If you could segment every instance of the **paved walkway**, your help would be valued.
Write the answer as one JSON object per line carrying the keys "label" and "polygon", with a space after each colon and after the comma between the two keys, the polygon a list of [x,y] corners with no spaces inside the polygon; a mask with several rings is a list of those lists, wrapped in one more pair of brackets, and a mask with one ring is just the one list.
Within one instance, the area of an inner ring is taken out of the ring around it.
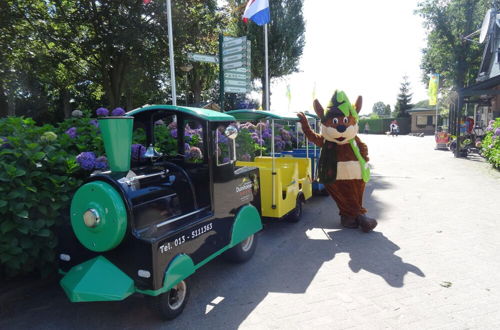
{"label": "paved walkway", "polygon": [[368,145],[371,159],[373,180],[368,184],[365,199],[369,214],[380,221],[374,233],[364,234],[358,230],[342,229],[339,225],[338,210],[330,197],[316,197],[304,207],[304,220],[298,224],[270,223],[259,236],[259,247],[253,259],[242,265],[233,265],[217,259],[193,275],[190,301],[182,315],[174,321],[163,323],[149,310],[146,298],[137,296],[115,303],[70,304],[57,286],[39,289],[21,299],[3,306],[0,316],[0,328],[25,329],[32,328],[157,329],[347,329],[492,329],[500,327],[500,174],[481,161],[453,158],[451,152],[433,150],[433,137],[396,137],[360,135]]}

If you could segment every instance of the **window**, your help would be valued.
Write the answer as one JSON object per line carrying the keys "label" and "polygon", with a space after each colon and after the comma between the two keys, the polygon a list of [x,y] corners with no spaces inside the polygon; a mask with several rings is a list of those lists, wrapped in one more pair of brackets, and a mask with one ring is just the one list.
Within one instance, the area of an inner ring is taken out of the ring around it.
{"label": "window", "polygon": [[193,163],[202,163],[204,159],[203,149],[203,128],[202,123],[196,120],[191,119],[184,121],[184,158],[186,162]]}
{"label": "window", "polygon": [[427,116],[417,115],[416,118],[416,125],[419,126],[425,126],[427,123]]}
{"label": "window", "polygon": [[163,155],[170,156],[174,156],[178,155],[178,144],[177,123],[177,119],[175,115],[171,114],[164,113],[160,113],[153,117],[153,136],[154,146],[157,151]]}
{"label": "window", "polygon": [[234,126],[227,124],[229,125],[222,125],[218,126],[214,133],[215,137],[216,149],[217,156],[216,159],[217,166],[233,163],[236,159],[235,141],[235,137],[231,138],[227,136],[233,134],[234,134],[233,130],[237,130]]}

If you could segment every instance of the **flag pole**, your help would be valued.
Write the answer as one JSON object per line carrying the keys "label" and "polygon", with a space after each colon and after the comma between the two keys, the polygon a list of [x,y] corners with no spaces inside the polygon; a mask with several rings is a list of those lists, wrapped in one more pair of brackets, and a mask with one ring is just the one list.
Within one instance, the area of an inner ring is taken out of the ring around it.
{"label": "flag pole", "polygon": [[438,120],[438,105],[439,101],[438,97],[439,91],[439,75],[437,76],[436,91],[436,110],[435,108],[436,114],[435,131],[435,135],[437,134]]}
{"label": "flag pole", "polygon": [[268,35],[267,30],[268,23],[264,24],[264,35],[265,55],[265,108],[266,110],[270,110],[269,97],[269,91],[270,87],[269,85],[269,81],[268,54]]}
{"label": "flag pole", "polygon": [[172,100],[172,105],[176,106],[176,90],[175,69],[174,57],[173,46],[173,38],[172,23],[171,4],[171,0],[167,0],[167,22],[169,46],[170,71],[171,82]]}

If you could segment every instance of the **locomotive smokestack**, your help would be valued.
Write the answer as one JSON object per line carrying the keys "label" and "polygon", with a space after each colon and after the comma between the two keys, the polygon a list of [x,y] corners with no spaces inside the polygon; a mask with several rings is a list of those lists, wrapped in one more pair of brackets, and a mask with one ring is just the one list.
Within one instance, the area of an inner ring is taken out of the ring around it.
{"label": "locomotive smokestack", "polygon": [[133,117],[121,116],[117,116],[113,117],[105,117],[98,120],[100,129],[104,143],[105,150],[110,168],[112,172],[128,172],[130,168],[132,135],[133,127]]}

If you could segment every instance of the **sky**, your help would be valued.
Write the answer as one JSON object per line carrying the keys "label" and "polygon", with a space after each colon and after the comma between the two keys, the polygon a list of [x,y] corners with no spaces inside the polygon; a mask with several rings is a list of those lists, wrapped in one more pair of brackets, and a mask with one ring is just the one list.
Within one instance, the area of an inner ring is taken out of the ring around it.
{"label": "sky", "polygon": [[[426,37],[421,18],[413,14],[418,0],[304,0],[303,12],[306,23],[305,45],[299,68],[300,72],[273,81],[271,87],[271,110],[280,112],[312,110],[313,90],[316,84],[316,97],[325,106],[336,88],[345,91],[352,104],[360,94],[363,98],[363,106],[361,114],[371,113],[373,104],[380,101],[390,105],[393,110],[404,75],[408,76],[410,90],[413,94],[412,103],[427,99],[427,87],[422,83],[420,66],[422,51],[426,44]],[[287,85],[291,86],[291,101],[290,105],[287,96]]]}

